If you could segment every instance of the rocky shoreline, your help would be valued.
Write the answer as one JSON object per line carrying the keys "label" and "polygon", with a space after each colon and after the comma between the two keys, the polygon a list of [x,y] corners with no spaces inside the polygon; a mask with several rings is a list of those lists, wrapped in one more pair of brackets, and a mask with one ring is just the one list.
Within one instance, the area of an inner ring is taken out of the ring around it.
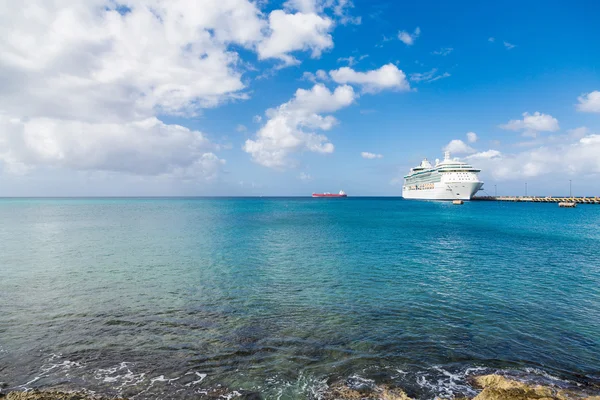
{"label": "rocky shoreline", "polygon": [[[526,383],[512,378],[497,374],[474,376],[469,379],[472,386],[480,391],[476,396],[468,400],[600,400],[600,390],[589,391],[581,389],[565,389],[548,385]],[[400,388],[396,388],[385,385],[377,385],[363,382],[359,383],[348,380],[331,384],[326,391],[315,398],[323,400],[413,400]],[[4,395],[0,393],[1,400],[127,400],[102,396],[91,393],[44,390],[35,390],[24,392],[18,392],[14,391]],[[198,398],[211,399],[232,399],[257,400],[263,398],[257,393],[238,393],[233,396],[225,396],[221,391],[217,390],[213,392],[209,391]]]}

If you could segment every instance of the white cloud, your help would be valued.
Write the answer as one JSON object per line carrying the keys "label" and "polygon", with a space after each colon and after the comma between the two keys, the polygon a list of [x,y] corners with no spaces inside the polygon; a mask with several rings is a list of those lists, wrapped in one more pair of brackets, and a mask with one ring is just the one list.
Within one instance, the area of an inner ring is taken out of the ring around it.
{"label": "white cloud", "polygon": [[312,13],[307,14],[303,13],[288,14],[281,10],[275,10],[270,13],[269,18],[269,36],[259,43],[257,48],[260,59],[275,58],[281,59],[287,65],[297,64],[299,61],[288,53],[295,51],[305,51],[310,50],[313,58],[319,57],[323,51],[333,47],[333,41],[329,32],[333,27],[333,21],[326,16],[322,16]]}
{"label": "white cloud", "polygon": [[489,37],[488,40],[490,42],[495,42],[495,38],[493,37]]}
{"label": "white cloud", "polygon": [[238,124],[236,127],[236,131],[239,132],[244,132],[248,129],[247,128],[246,126],[242,124]]}
{"label": "white cloud", "polygon": [[255,115],[253,118],[253,122],[256,123],[260,123],[262,120],[262,116],[260,115]]}
{"label": "white cloud", "polygon": [[469,143],[473,143],[477,142],[478,138],[477,134],[474,132],[468,132],[466,135]]}
{"label": "white cloud", "polygon": [[508,42],[504,41],[503,43],[506,49],[509,50],[513,49],[513,48],[517,46]]}
{"label": "white cloud", "polygon": [[351,67],[355,65],[358,62],[369,56],[367,55],[362,55],[364,56],[360,56],[357,60],[354,56],[344,57],[338,58],[337,61],[338,63],[343,62],[347,63],[348,66]]}
{"label": "white cloud", "polygon": [[303,73],[302,79],[305,80],[315,83],[319,81],[325,81],[329,80],[329,77],[326,71],[322,70],[317,70],[316,73],[306,72]]}
{"label": "white cloud", "polygon": [[367,152],[361,152],[361,154],[362,158],[369,159],[379,159],[383,158],[383,156],[382,154],[378,154]]}
{"label": "white cloud", "polygon": [[157,2],[155,6],[135,0],[125,2],[130,11],[122,14],[115,10],[115,2],[98,0],[65,2],[58,6],[53,2],[33,0],[5,10],[2,14],[12,22],[0,24],[0,76],[4,77],[0,99],[0,110],[15,116],[73,118],[89,121],[128,121],[152,116],[157,112],[172,114],[193,114],[200,108],[216,106],[225,101],[240,98],[244,86],[238,66],[238,54],[227,49],[229,42],[249,47],[260,38],[264,23],[256,6],[246,0],[219,1],[207,0],[202,7],[189,9],[187,1],[173,1],[163,5]]}
{"label": "white cloud", "polygon": [[533,115],[525,112],[522,120],[511,120],[506,124],[499,126],[503,129],[517,131],[523,131],[523,136],[536,137],[538,132],[552,132],[560,130],[558,120],[550,115],[536,112]]}
{"label": "white cloud", "polygon": [[452,47],[445,47],[447,48],[442,48],[436,51],[433,51],[432,54],[435,55],[447,56],[448,55],[454,50]]}
{"label": "white cloud", "polygon": [[338,122],[333,116],[324,114],[331,113],[348,106],[354,102],[356,95],[351,86],[346,85],[338,87],[332,92],[322,84],[316,84],[311,90],[298,89],[292,99],[276,108],[267,110],[266,114],[269,119],[262,128],[258,131],[254,140],[248,139],[242,149],[250,154],[255,162],[267,167],[282,169],[293,165],[294,161],[289,159],[289,154],[306,151],[324,154],[334,152],[334,147],[325,136],[314,132],[318,130],[329,130]]}
{"label": "white cloud", "polygon": [[600,113],[600,91],[594,91],[583,95],[577,98],[579,102],[577,105],[577,110],[580,111],[585,112]]}
{"label": "white cloud", "polygon": [[490,159],[502,156],[501,155],[500,151],[490,149],[490,150],[475,153],[466,157],[467,160],[471,160]]}
{"label": "white cloud", "polygon": [[123,124],[119,123],[93,123],[46,118],[17,119],[0,116],[0,162],[7,171],[26,171],[35,167],[54,167],[75,170],[108,171],[151,176],[168,174],[188,177],[195,172],[197,179],[212,179],[216,177],[225,161],[220,159],[210,151],[215,147],[200,132],[176,125],[167,125],[153,117]]}
{"label": "white cloud", "polygon": [[[156,115],[192,116],[207,108],[248,97],[242,75],[250,66],[241,60],[236,49],[243,48],[257,52],[260,59],[276,58],[292,64],[297,61],[289,53],[308,50],[314,58],[334,45],[329,32],[333,27],[332,19],[312,12],[289,14],[275,9],[267,17],[252,0],[204,0],[196,7],[187,0],[124,0],[117,3],[112,0],[79,0],[56,2],[33,0],[20,3],[0,2],[0,78],[0,162],[4,171],[26,171],[37,166],[78,170],[120,171],[127,174],[185,176],[196,172],[201,179],[212,179],[226,162],[211,152],[220,148],[210,143],[202,133],[176,125],[168,125],[157,119]],[[349,2],[339,1],[329,4],[335,15],[335,5],[347,9]]]}
{"label": "white cloud", "polygon": [[589,128],[588,128],[584,126],[572,129],[571,129],[567,131],[569,137],[579,139],[584,137],[589,134],[590,134],[590,132]]}
{"label": "white cloud", "polygon": [[284,7],[289,10],[295,11],[299,11],[303,13],[317,13],[322,11],[321,5],[315,0],[288,0],[284,3]]}
{"label": "white cloud", "polygon": [[323,13],[327,10],[330,10],[336,18],[342,25],[350,24],[361,24],[361,16],[353,17],[349,15],[349,10],[354,7],[353,2],[349,0],[289,0],[284,3],[284,7],[288,10],[295,11],[299,11],[306,14],[313,13],[318,14]]}
{"label": "white cloud", "polygon": [[334,10],[334,14],[340,18],[340,22],[345,25],[349,23],[358,25],[362,22],[362,18],[359,16],[353,17],[349,15],[349,10],[355,6],[351,0],[338,0],[333,9]]}
{"label": "white cloud", "polygon": [[390,63],[383,66],[378,69],[365,72],[358,72],[348,67],[343,67],[337,70],[330,71],[330,75],[333,80],[340,84],[354,84],[362,86],[363,92],[369,93],[373,93],[388,89],[402,91],[406,91],[410,90],[410,86],[403,71],[398,69],[395,65]]}
{"label": "white cloud", "polygon": [[476,151],[461,140],[457,139],[451,141],[445,146],[443,150],[446,151],[457,154],[465,154],[472,153],[476,152]]}
{"label": "white cloud", "polygon": [[154,117],[159,114],[193,115],[208,107],[214,107],[228,101],[246,98],[242,76],[243,67],[236,52],[230,49],[231,44],[251,49],[261,40],[266,23],[255,4],[246,0],[206,0],[201,7],[189,7],[189,1],[176,0],[167,2],[126,0],[119,9],[115,2],[107,0],[53,2],[31,0],[26,3],[0,3],[0,13],[5,23],[0,24],[0,144],[0,162],[4,170],[25,172],[38,167],[93,171],[109,171],[140,175],[172,175],[187,179],[194,173],[198,179],[213,179],[225,162],[211,152],[216,148],[201,133],[176,125],[166,125]]}
{"label": "white cloud", "polygon": [[318,70],[316,73],[316,77],[321,80],[325,81],[329,79],[329,77],[326,71],[322,70]]}
{"label": "white cloud", "polygon": [[554,178],[569,176],[600,176],[600,135],[590,134],[575,140],[562,141],[554,144],[544,145],[514,154],[503,154],[494,150],[473,154],[467,158],[472,161],[476,160],[476,167],[481,168],[484,173],[492,175],[496,180],[517,180],[530,177],[550,176]]}
{"label": "white cloud", "polygon": [[422,81],[427,82],[431,82],[451,76],[448,72],[441,74],[436,75],[437,71],[437,68],[433,68],[433,69],[427,72],[423,73],[414,73],[410,74],[410,80],[416,82],[420,82]]}
{"label": "white cloud", "polygon": [[338,58],[337,61],[338,63],[342,62],[346,62],[349,67],[351,67],[361,61],[369,57],[369,54],[364,54],[366,55],[362,55],[357,58],[353,56]]}
{"label": "white cloud", "polygon": [[301,172],[298,177],[301,180],[305,182],[307,182],[313,180],[313,178],[310,174],[303,172]]}
{"label": "white cloud", "polygon": [[409,46],[414,44],[414,42],[420,35],[421,31],[419,27],[417,27],[412,34],[409,33],[405,31],[400,31],[398,34],[398,39],[402,41],[404,43]]}

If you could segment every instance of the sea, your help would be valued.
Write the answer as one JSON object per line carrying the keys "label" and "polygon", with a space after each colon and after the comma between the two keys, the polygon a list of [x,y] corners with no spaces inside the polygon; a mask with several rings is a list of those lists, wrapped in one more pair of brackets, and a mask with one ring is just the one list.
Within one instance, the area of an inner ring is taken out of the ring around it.
{"label": "sea", "polygon": [[600,206],[580,205],[574,209],[559,208],[556,204],[489,202],[467,202],[461,206],[446,202],[410,201],[399,198],[351,198],[341,199],[285,198],[144,198],[0,199],[0,379],[3,392],[41,388],[64,388],[135,399],[245,398],[250,399],[321,399],[334,382],[385,384],[400,387],[415,399],[452,398],[475,395],[469,376],[496,372],[563,385],[592,386],[600,384]]}

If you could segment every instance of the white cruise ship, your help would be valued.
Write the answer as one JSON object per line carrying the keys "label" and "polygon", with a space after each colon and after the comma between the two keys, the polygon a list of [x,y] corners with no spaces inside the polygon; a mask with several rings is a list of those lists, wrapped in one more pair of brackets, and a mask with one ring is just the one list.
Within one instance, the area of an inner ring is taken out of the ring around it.
{"label": "white cruise ship", "polygon": [[410,173],[404,177],[404,183],[402,192],[402,196],[406,199],[451,200],[459,199],[462,200],[470,200],[474,194],[480,190],[484,183],[479,180],[478,173],[480,170],[474,168],[470,165],[457,159],[450,159],[450,152],[445,152],[445,156],[443,161],[436,160],[435,167],[425,158],[418,167],[411,168]]}

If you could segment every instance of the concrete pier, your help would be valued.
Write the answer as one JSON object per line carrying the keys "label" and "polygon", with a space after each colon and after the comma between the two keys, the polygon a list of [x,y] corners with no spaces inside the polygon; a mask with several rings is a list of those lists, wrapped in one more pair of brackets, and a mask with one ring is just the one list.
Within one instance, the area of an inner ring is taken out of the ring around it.
{"label": "concrete pier", "polygon": [[497,201],[520,202],[530,202],[553,203],[565,203],[588,204],[600,204],[600,197],[558,197],[548,196],[544,197],[532,196],[476,196],[471,199],[474,201]]}

